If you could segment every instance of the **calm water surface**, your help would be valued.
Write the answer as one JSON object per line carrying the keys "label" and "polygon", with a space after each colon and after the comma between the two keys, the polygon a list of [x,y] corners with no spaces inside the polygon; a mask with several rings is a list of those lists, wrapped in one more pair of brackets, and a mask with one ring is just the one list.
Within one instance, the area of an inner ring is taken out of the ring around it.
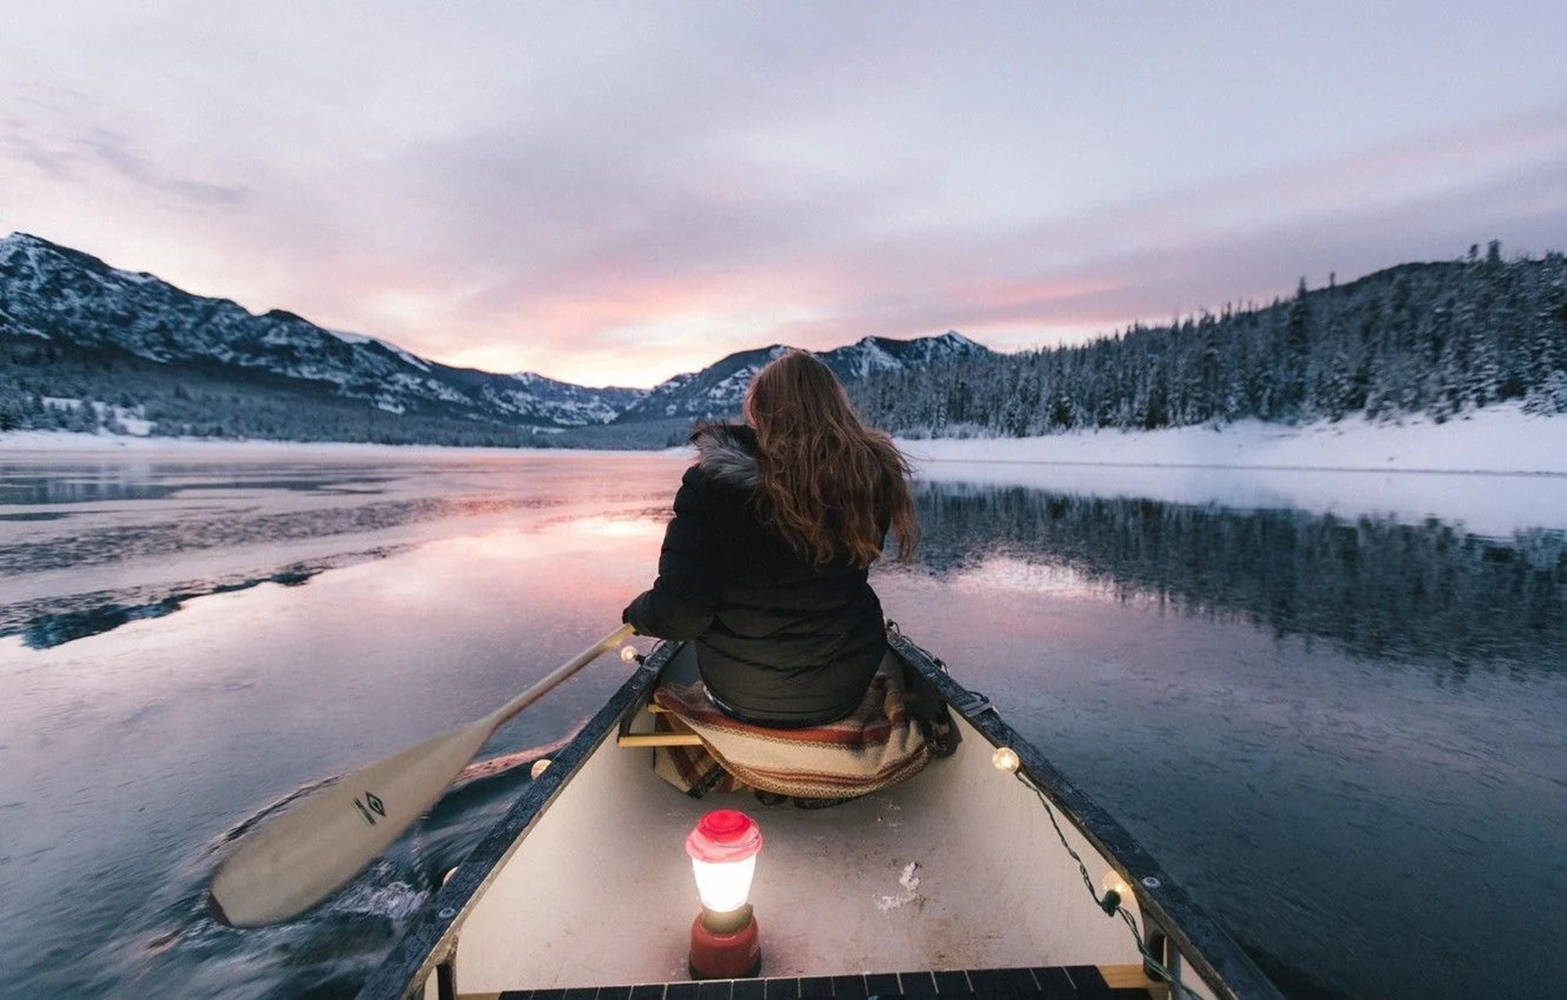
{"label": "calm water surface", "polygon": [[[489,710],[617,623],[620,607],[648,582],[682,456],[356,453],[222,457],[0,458],[0,996],[349,996],[431,890],[528,778],[517,768],[461,788],[351,887],[308,916],[284,926],[240,933],[214,924],[202,910],[201,888],[232,833],[294,791]],[[1549,907],[1567,888],[1567,540],[1557,524],[1485,538],[1436,519],[1338,518],[1290,509],[1243,510],[1055,490],[1036,473],[1031,487],[922,481],[918,495],[926,536],[918,565],[874,574],[887,611],[1124,823],[1294,996],[1464,997],[1554,995],[1567,963]],[[481,758],[522,752],[569,735],[624,677],[607,659],[565,685],[500,733]]]}

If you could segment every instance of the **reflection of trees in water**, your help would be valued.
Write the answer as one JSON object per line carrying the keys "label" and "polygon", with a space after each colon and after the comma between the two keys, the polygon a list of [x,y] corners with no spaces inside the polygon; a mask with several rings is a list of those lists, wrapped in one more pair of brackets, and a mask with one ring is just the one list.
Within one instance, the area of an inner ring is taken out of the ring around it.
{"label": "reflection of trees in water", "polygon": [[1347,519],[1292,510],[1243,511],[1151,501],[1069,495],[1025,488],[919,483],[916,490],[922,527],[921,564],[938,576],[996,554],[1067,566],[1127,599],[1145,595],[1189,614],[1226,618],[1239,616],[1283,635],[1326,638],[1359,655],[1446,661],[1457,667],[1504,663],[1526,668],[1567,669],[1567,532],[1533,529],[1502,539],[1473,535],[1435,519],[1411,525],[1384,518]]}

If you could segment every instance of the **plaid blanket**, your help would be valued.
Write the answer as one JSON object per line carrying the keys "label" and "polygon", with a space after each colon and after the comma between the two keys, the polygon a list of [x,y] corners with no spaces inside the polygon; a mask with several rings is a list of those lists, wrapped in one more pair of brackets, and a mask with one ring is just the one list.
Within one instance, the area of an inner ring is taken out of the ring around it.
{"label": "plaid blanket", "polygon": [[[903,663],[890,651],[886,654],[859,707],[847,718],[820,726],[792,729],[772,729],[735,720],[719,709],[695,674],[693,649],[686,647],[653,693],[654,702],[694,731],[702,739],[702,746],[655,748],[654,770],[660,777],[693,797],[748,788],[806,799],[848,799],[896,784],[919,773],[932,755],[922,729],[909,715]],[[655,727],[666,731],[672,728],[663,713],[655,717]]]}

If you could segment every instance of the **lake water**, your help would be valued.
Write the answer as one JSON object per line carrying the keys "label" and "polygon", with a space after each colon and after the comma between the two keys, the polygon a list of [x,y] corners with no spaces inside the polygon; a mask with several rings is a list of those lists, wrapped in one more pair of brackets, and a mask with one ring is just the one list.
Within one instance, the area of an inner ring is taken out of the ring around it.
{"label": "lake water", "polygon": [[[203,911],[202,887],[232,832],[294,791],[486,712],[618,623],[620,607],[648,583],[683,458],[679,456],[276,451],[0,458],[0,996],[350,996],[410,914],[528,778],[517,768],[463,787],[340,896],[290,925],[242,932],[219,927]],[[918,564],[873,573],[886,610],[1123,823],[1294,997],[1468,997],[1557,995],[1567,964],[1551,903],[1567,891],[1567,539],[1558,523],[1478,535],[1445,520],[1152,500],[1082,483],[1082,469],[1032,469],[1025,485],[947,477],[917,484],[925,537]],[[480,758],[516,753],[568,736],[624,677],[624,667],[606,658],[504,728]],[[1501,477],[1487,489],[1532,489]]]}

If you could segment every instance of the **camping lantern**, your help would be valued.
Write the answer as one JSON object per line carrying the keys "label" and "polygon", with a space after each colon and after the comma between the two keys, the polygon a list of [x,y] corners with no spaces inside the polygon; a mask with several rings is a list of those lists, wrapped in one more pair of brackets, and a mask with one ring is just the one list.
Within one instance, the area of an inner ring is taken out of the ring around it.
{"label": "camping lantern", "polygon": [[691,859],[702,908],[692,925],[689,967],[694,979],[741,978],[755,976],[761,971],[758,926],[747,898],[763,838],[756,823],[744,813],[728,809],[712,811],[702,817],[686,839],[686,850]]}

